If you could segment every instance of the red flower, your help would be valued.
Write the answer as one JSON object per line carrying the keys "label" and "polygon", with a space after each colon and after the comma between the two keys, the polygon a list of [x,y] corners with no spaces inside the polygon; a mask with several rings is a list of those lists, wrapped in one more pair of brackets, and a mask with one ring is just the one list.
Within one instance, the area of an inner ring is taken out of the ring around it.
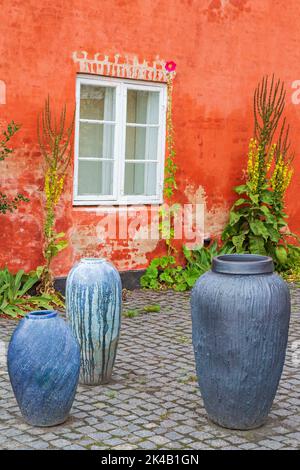
{"label": "red flower", "polygon": [[166,61],[165,68],[167,72],[171,72],[175,71],[176,67],[176,63],[173,61],[168,61],[167,63]]}

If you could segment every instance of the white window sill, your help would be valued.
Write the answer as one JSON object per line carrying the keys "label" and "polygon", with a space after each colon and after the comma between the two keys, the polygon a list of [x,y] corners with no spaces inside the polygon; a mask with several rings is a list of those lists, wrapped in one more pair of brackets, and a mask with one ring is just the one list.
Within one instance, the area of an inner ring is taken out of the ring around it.
{"label": "white window sill", "polygon": [[163,204],[163,200],[161,199],[151,199],[153,200],[145,199],[129,199],[131,200],[111,201],[105,200],[97,201],[77,200],[73,201],[73,207],[86,207],[88,208],[92,206],[97,207],[97,206],[101,207],[106,206],[113,207],[135,205],[159,205]]}

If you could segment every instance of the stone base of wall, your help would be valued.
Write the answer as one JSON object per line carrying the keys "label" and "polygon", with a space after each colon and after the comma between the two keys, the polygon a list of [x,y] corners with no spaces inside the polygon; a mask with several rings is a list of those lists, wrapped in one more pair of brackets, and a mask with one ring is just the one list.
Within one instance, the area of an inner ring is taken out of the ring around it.
{"label": "stone base of wall", "polygon": [[[120,272],[121,279],[122,283],[122,287],[123,289],[132,290],[140,288],[140,280],[141,276],[145,274],[145,270],[131,270],[124,272]],[[65,296],[66,277],[58,277],[56,278],[55,279],[55,288]]]}

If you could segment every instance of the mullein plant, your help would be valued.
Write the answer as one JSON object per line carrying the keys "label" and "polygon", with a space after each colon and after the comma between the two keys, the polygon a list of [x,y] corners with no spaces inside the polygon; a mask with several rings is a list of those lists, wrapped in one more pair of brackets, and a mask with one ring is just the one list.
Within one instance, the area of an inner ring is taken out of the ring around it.
{"label": "mullein plant", "polygon": [[65,235],[63,232],[57,233],[55,228],[56,218],[56,208],[60,201],[63,190],[72,152],[71,138],[73,132],[75,112],[69,127],[66,127],[66,106],[63,107],[58,125],[52,118],[50,106],[50,101],[48,96],[41,117],[38,122],[38,138],[41,151],[44,158],[45,167],[44,196],[45,203],[44,230],[44,247],[43,252],[45,260],[45,264],[41,268],[40,282],[39,291],[44,294],[51,294],[58,303],[59,299],[54,288],[54,281],[51,269],[51,264],[54,257],[67,246],[67,241],[64,239]]}
{"label": "mullein plant", "polygon": [[284,210],[285,202],[285,194],[293,174],[292,162],[293,158],[290,152],[289,129],[284,118],[280,127],[278,134],[277,142],[273,142],[274,137],[284,109],[285,101],[285,92],[283,83],[279,80],[275,82],[274,75],[270,82],[266,76],[259,84],[254,93],[254,136],[249,142],[247,169],[245,175],[245,183],[234,188],[239,197],[232,206],[228,223],[223,232],[222,239],[226,247],[231,248],[238,253],[248,253],[268,255],[273,257],[277,270],[284,271],[300,263],[300,251],[298,246],[288,243],[292,236],[298,242],[298,237],[288,231],[287,216]]}

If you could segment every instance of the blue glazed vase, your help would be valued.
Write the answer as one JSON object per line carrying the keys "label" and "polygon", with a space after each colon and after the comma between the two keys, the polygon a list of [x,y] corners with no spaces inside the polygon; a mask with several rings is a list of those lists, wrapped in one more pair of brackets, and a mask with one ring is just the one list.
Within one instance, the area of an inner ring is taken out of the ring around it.
{"label": "blue glazed vase", "polygon": [[113,265],[103,259],[89,258],[84,258],[73,267],[68,276],[66,287],[66,303],[67,315],[74,333],[80,345],[81,353],[81,361],[80,382],[89,385],[95,385],[109,382],[112,372],[116,356],[121,324],[121,301],[122,292],[120,275]]}
{"label": "blue glazed vase", "polygon": [[214,422],[226,428],[245,430],[260,427],[266,420],[276,393],[284,364],[290,316],[290,297],[287,285],[274,271],[273,260],[268,257],[256,255],[225,255],[214,258],[211,270],[200,277],[193,288],[191,301],[192,317],[192,332],[197,374],[201,393],[208,416]]}
{"label": "blue glazed vase", "polygon": [[35,311],[30,313],[20,321],[11,338],[8,349],[7,362],[10,380],[18,404],[24,419],[28,423],[35,426],[53,426],[64,422],[68,417],[75,395],[78,382],[80,365],[80,353],[78,344],[66,322],[58,316],[57,311]]}

